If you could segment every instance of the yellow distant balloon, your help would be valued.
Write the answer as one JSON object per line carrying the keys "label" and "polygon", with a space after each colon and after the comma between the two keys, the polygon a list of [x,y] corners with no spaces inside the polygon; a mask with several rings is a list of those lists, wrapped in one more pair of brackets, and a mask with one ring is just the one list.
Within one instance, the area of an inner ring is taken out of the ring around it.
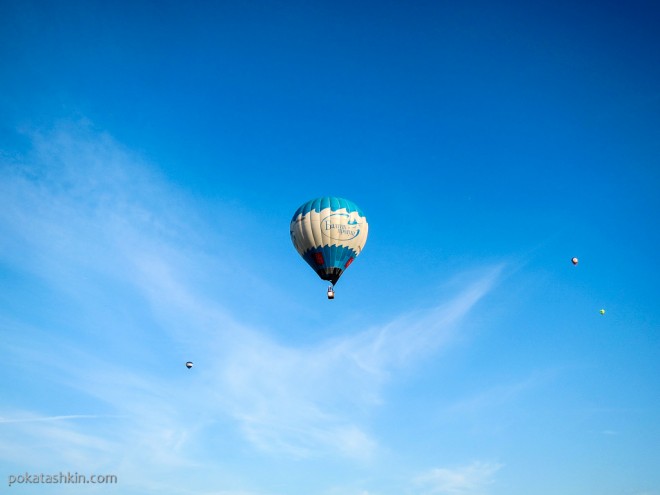
{"label": "yellow distant balloon", "polygon": [[600,312],[601,315],[604,315],[605,314],[605,310],[603,309],[601,309]]}

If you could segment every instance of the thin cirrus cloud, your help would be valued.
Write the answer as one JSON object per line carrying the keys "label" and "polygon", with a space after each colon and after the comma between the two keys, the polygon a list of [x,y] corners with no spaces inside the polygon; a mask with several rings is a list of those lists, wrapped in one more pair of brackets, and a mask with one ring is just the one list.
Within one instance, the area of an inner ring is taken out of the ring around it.
{"label": "thin cirrus cloud", "polygon": [[494,475],[504,466],[496,462],[474,462],[468,465],[449,468],[444,467],[432,469],[416,477],[415,484],[420,488],[423,495],[479,495],[485,493],[488,486],[492,484],[494,480]]}
{"label": "thin cirrus cloud", "polygon": [[[98,458],[127,465],[136,457],[159,458],[161,465],[204,465],[208,448],[203,438],[221,428],[233,430],[253,449],[301,458],[328,455],[367,460],[377,453],[381,440],[371,431],[364,411],[382,404],[381,392],[391,373],[449,345],[460,322],[497,282],[502,267],[485,270],[464,282],[454,296],[429,309],[404,314],[384,324],[311,345],[285,344],[246,324],[220,302],[205,296],[205,286],[188,275],[221,266],[202,248],[209,231],[192,203],[152,169],[106,135],[66,127],[33,138],[33,151],[25,157],[2,160],[0,194],[0,256],[18,272],[25,272],[80,313],[74,323],[63,316],[56,337],[52,328],[37,321],[29,324],[7,317],[2,320],[3,347],[27,367],[36,361],[45,379],[81,398],[76,410],[54,410],[34,397],[24,397],[13,407],[33,411],[24,415],[4,415],[0,427],[16,429],[4,436],[12,443],[21,436],[26,463],[41,438],[53,438],[59,454],[80,460],[92,452]],[[160,374],[164,351],[183,346],[206,366],[193,368],[195,379],[166,370]],[[421,485],[447,486],[446,493],[459,494],[460,480],[450,484],[450,471],[431,472]],[[493,465],[473,465],[462,474],[465,486],[486,479],[500,468]],[[131,438],[142,447],[136,453],[123,447],[122,438]],[[108,333],[107,348],[92,345],[101,333]],[[90,428],[89,421],[104,421],[104,428]],[[44,449],[44,458],[54,453]],[[144,363],[133,359],[144,355]]]}
{"label": "thin cirrus cloud", "polygon": [[78,415],[65,415],[57,416],[35,417],[20,417],[10,418],[0,417],[0,423],[4,424],[9,423],[19,423],[42,422],[57,421],[77,419],[96,419],[105,417],[109,416],[95,415],[84,415],[80,414]]}
{"label": "thin cirrus cloud", "polygon": [[346,418],[360,417],[359,410],[380,404],[380,391],[390,373],[450,342],[456,325],[467,312],[490,288],[496,275],[495,271],[488,276],[475,282],[448,303],[430,310],[400,317],[385,325],[304,349],[284,347],[259,335],[248,336],[231,352],[219,373],[222,377],[223,391],[229,401],[229,411],[238,421],[249,439],[261,448],[277,447],[295,455],[308,456],[320,444],[349,456],[362,458],[370,456],[377,444],[366,431]]}

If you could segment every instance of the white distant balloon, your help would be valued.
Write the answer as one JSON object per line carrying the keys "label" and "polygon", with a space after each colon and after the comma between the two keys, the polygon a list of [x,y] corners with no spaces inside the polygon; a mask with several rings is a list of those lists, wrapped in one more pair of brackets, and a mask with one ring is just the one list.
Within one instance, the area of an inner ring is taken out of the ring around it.
{"label": "white distant balloon", "polygon": [[578,263],[578,259],[577,257],[573,257],[571,261],[572,261],[573,265],[577,265]]}
{"label": "white distant balloon", "polygon": [[186,366],[189,370],[190,369],[193,367],[193,363],[191,361],[187,361],[189,362],[186,362]]}

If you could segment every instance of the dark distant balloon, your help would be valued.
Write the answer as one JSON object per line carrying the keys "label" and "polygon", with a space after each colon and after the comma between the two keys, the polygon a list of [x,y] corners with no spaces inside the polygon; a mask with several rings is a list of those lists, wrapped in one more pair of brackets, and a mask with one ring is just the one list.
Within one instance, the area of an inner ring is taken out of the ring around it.
{"label": "dark distant balloon", "polygon": [[193,367],[193,363],[191,361],[187,361],[189,362],[186,362],[186,367],[189,369]]}
{"label": "dark distant balloon", "polygon": [[578,259],[577,257],[573,257],[571,261],[572,261],[573,265],[577,265],[578,263]]}

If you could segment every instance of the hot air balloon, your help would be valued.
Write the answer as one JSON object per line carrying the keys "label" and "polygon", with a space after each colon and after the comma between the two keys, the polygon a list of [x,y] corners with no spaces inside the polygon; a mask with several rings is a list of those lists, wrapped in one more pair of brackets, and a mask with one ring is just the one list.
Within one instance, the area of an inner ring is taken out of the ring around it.
{"label": "hot air balloon", "polygon": [[604,315],[605,313],[605,309],[601,309],[600,312],[601,315]]}
{"label": "hot air balloon", "polygon": [[310,200],[299,207],[294,214],[290,224],[290,233],[293,244],[296,250],[318,275],[322,279],[331,283],[328,289],[328,299],[334,299],[334,286],[343,273],[361,252],[366,242],[368,233],[368,223],[365,215],[359,207],[349,200],[327,196]]}
{"label": "hot air balloon", "polygon": [[573,265],[577,265],[578,263],[578,259],[577,257],[573,257],[571,261],[572,261]]}
{"label": "hot air balloon", "polygon": [[189,370],[190,369],[193,367],[193,363],[191,361],[187,361],[189,362],[186,362],[186,366]]}

